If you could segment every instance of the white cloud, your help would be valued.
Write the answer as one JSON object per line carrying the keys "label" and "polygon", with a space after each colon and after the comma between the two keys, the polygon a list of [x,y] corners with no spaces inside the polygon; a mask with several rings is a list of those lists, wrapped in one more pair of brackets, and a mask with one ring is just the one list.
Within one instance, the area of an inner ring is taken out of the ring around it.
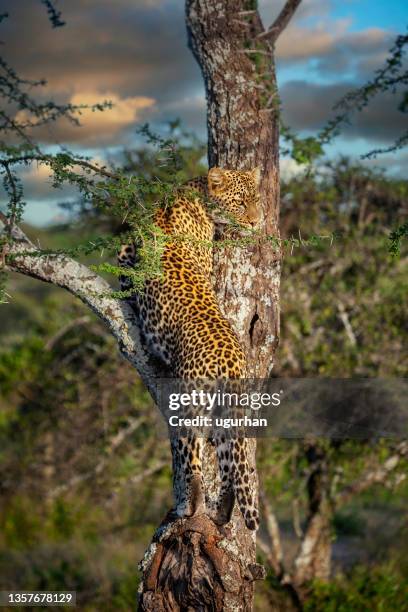
{"label": "white cloud", "polygon": [[96,111],[94,112],[90,109],[85,109],[81,111],[80,119],[81,123],[87,131],[97,130],[103,133],[114,131],[139,120],[141,111],[152,107],[156,103],[153,98],[142,96],[138,96],[121,98],[118,94],[111,92],[100,93],[83,91],[75,93],[69,101],[74,105],[85,104],[91,106],[99,102],[104,100],[112,102],[112,108],[102,112]]}
{"label": "white cloud", "polygon": [[281,179],[286,182],[296,177],[304,174],[307,167],[305,164],[300,164],[291,158],[282,158],[280,161],[280,171]]}
{"label": "white cloud", "polygon": [[[62,143],[70,143],[81,142],[87,146],[104,145],[112,143],[125,128],[139,121],[145,112],[150,110],[155,106],[155,101],[152,97],[142,96],[122,97],[118,94],[111,91],[101,92],[84,90],[77,92],[70,97],[69,102],[74,105],[79,105],[83,104],[91,106],[106,101],[112,102],[113,107],[102,111],[94,111],[90,108],[81,110],[77,117],[81,123],[80,127],[74,125],[65,118],[60,118],[55,124],[47,125],[35,130],[35,137],[41,142]],[[16,120],[24,122],[29,117],[27,111],[20,111],[16,116]]]}

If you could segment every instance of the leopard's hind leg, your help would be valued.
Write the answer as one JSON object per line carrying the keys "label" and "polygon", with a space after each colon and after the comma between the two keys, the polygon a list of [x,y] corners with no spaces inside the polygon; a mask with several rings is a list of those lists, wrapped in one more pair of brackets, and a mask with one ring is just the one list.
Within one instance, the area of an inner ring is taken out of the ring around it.
{"label": "leopard's hind leg", "polygon": [[233,472],[231,471],[230,442],[224,435],[217,432],[214,438],[218,462],[219,472],[221,482],[214,514],[214,521],[221,525],[230,521],[235,501],[235,497],[233,483]]}
{"label": "leopard's hind leg", "polygon": [[173,486],[176,505],[176,512],[179,517],[188,517],[205,512],[205,505],[204,488],[201,463],[201,459],[203,440],[192,433],[178,437],[173,435],[171,441],[173,464]]}

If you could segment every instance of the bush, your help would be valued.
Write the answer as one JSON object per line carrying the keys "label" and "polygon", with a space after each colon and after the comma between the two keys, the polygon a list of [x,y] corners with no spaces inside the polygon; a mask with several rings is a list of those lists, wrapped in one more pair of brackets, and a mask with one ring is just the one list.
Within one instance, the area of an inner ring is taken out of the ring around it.
{"label": "bush", "polygon": [[405,578],[401,577],[392,564],[380,566],[374,568],[357,566],[347,576],[339,574],[329,583],[316,583],[310,596],[305,606],[305,612],[389,612],[394,612],[405,609],[408,598],[408,582]]}

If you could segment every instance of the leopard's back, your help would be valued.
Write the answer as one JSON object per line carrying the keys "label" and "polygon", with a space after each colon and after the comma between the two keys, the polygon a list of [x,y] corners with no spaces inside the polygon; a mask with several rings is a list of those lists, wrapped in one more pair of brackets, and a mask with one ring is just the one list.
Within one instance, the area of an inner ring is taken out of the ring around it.
{"label": "leopard's back", "polygon": [[245,357],[230,324],[221,313],[211,282],[213,225],[199,199],[192,201],[181,194],[169,211],[160,210],[155,220],[162,230],[172,238],[165,248],[162,258],[163,274],[162,279],[151,279],[146,282],[143,292],[136,297],[137,307],[141,329],[146,342],[152,352],[172,368],[174,376],[180,378],[236,378],[244,375]]}

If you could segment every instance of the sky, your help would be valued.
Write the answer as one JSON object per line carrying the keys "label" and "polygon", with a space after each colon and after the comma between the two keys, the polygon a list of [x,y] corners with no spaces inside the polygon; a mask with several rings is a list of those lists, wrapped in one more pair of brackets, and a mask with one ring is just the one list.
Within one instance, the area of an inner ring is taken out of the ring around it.
{"label": "sky", "polygon": [[[185,126],[205,138],[205,97],[201,73],[187,46],[183,0],[59,0],[56,4],[66,24],[63,28],[52,29],[40,0],[1,0],[1,12],[7,11],[10,17],[0,25],[2,54],[21,76],[34,79],[45,78],[48,82],[41,95],[61,102],[92,103],[107,99],[113,102],[113,109],[102,113],[84,112],[81,118],[82,127],[76,129],[64,120],[49,128],[42,129],[37,136],[45,146],[55,150],[59,143],[65,144],[75,151],[101,159],[137,142],[136,126],[147,121],[154,126],[162,126],[170,119],[180,118]],[[408,21],[408,3],[403,0],[303,0],[292,21],[277,43],[276,56],[278,79],[284,121],[303,135],[314,134],[333,115],[332,107],[345,93],[370,79],[376,69],[382,65],[397,34],[405,32]],[[356,157],[374,148],[391,144],[406,129],[407,116],[397,111],[395,101],[387,94],[376,98],[352,123],[327,151],[332,157],[341,153]],[[71,191],[57,192],[51,188],[47,169],[34,167],[24,173],[29,203],[27,221],[42,224],[60,219],[57,202],[72,197]],[[402,176],[408,163],[408,152],[379,157],[374,163],[385,168],[393,175]],[[283,0],[259,0],[259,7],[264,24],[267,28],[284,5]],[[283,160],[283,169],[293,168],[293,164]]]}

